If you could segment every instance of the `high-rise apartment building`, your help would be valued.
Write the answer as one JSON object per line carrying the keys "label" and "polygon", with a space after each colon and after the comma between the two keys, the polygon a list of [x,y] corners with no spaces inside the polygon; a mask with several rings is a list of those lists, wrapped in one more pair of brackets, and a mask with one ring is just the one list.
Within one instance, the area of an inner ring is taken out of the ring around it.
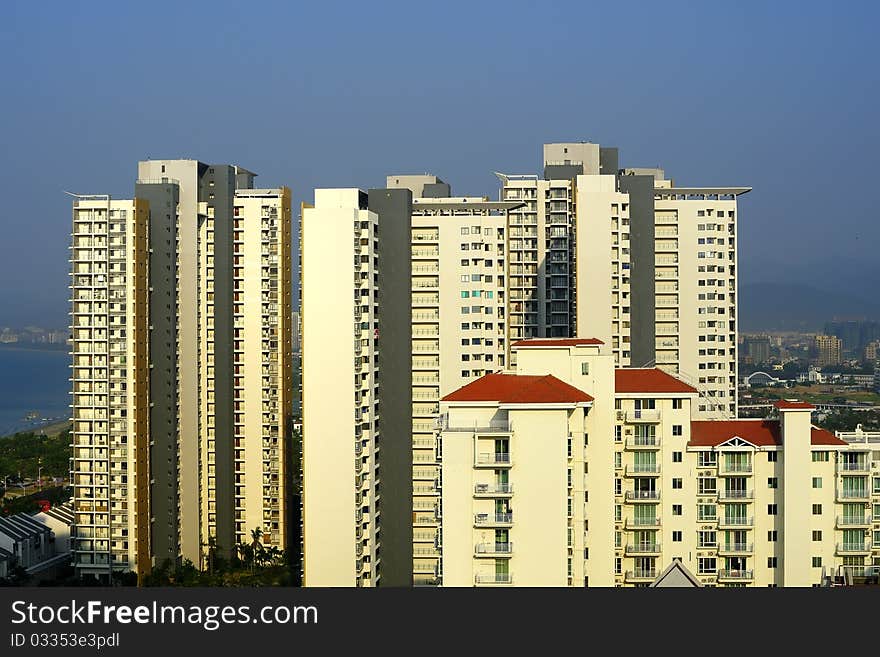
{"label": "high-rise apartment building", "polygon": [[[544,177],[500,175],[503,199],[522,200],[525,205],[511,213],[510,278],[510,329],[512,338],[582,336],[600,338],[610,346],[619,365],[657,365],[692,382],[702,395],[695,412],[705,417],[727,417],[736,415],[736,198],[750,188],[674,188],[661,169],[618,169],[618,150],[588,143],[561,143],[544,145]],[[516,232],[524,236],[520,243],[514,239]]]}
{"label": "high-rise apartment building", "polygon": [[409,190],[317,189],[314,206],[303,206],[301,225],[301,301],[303,453],[303,565],[305,586],[399,586],[412,584],[411,464],[412,460],[411,355],[410,224],[412,200]]}
{"label": "high-rise apartment building", "polygon": [[720,187],[716,188],[674,187],[672,182],[658,178],[655,182],[655,351],[655,364],[662,369],[685,379],[699,390],[700,396],[695,409],[696,416],[708,418],[736,417],[738,368],[737,346],[737,197],[751,188]]}
{"label": "high-rise apartment building", "polygon": [[839,365],[841,362],[842,342],[840,338],[832,335],[816,335],[814,340],[817,362],[818,366],[835,365]]}
{"label": "high-rise apartment building", "polygon": [[776,419],[700,420],[692,410],[700,398],[697,389],[657,368],[615,368],[607,346],[585,340],[527,340],[512,346],[518,353],[516,373],[491,373],[446,396],[441,402],[440,460],[442,465],[441,576],[443,586],[649,586],[668,565],[679,559],[705,586],[813,586],[842,573],[861,578],[880,565],[880,515],[880,486],[875,475],[877,435],[857,432],[835,436],[810,424],[812,405],[788,400],[776,403]]}
{"label": "high-rise apartment building", "polygon": [[149,446],[150,442],[149,351],[148,303],[149,295],[149,204],[141,199],[113,200],[108,196],[78,196],[74,202],[71,254],[72,428],[71,483],[73,487],[75,530],[71,550],[78,574],[106,577],[115,572],[149,572],[150,564]]}
{"label": "high-rise apartment building", "polygon": [[[129,386],[142,386],[148,399],[143,408],[150,419],[138,425],[136,439],[144,445],[143,463],[148,464],[143,512],[148,557],[131,566],[141,574],[154,565],[186,559],[202,566],[210,545],[229,556],[238,542],[251,540],[251,530],[261,528],[264,545],[287,548],[288,487],[285,466],[290,425],[291,354],[290,335],[290,193],[288,189],[252,190],[254,173],[232,165],[209,165],[193,160],[152,160],[139,163],[135,195],[144,215],[146,298],[126,321],[131,328],[143,324],[144,356],[148,363],[141,380],[130,380]],[[133,266],[119,270],[123,276],[135,276]],[[81,411],[74,399],[74,416]]]}
{"label": "high-rise apartment building", "polygon": [[[433,584],[438,578],[439,471],[435,433],[439,398],[473,379],[507,366],[510,346],[507,341],[507,211],[519,204],[476,197],[445,197],[438,194],[448,192],[448,186],[434,197],[413,198],[412,210],[412,388],[413,576],[415,584]],[[411,189],[420,177],[388,176],[388,186],[395,187],[403,179]]]}

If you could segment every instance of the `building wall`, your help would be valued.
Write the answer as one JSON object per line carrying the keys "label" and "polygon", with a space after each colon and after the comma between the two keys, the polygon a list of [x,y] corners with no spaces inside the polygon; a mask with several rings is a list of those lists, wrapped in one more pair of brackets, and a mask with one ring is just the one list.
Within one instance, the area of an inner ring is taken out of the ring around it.
{"label": "building wall", "polygon": [[409,366],[412,351],[411,258],[412,193],[404,189],[373,189],[368,192],[368,208],[378,216],[378,233],[380,237],[376,242],[379,263],[378,288],[378,322],[379,370],[382,374],[378,397],[381,414],[378,420],[378,430],[381,442],[381,474],[382,488],[391,493],[380,497],[377,504],[380,509],[383,534],[380,573],[382,586],[412,586],[412,480],[411,476],[412,448],[412,371]]}
{"label": "building wall", "polygon": [[610,346],[618,364],[622,366],[630,365],[631,359],[630,325],[631,321],[629,214],[629,195],[617,191],[616,176],[594,176],[577,176],[576,193],[576,290],[577,334],[582,337],[591,337],[600,339]]}
{"label": "building wall", "polygon": [[[304,586],[368,586],[375,583],[377,523],[373,514],[376,507],[376,403],[378,391],[375,330],[378,326],[375,277],[379,267],[375,244],[378,215],[367,210],[365,194],[355,189],[320,189],[315,191],[315,207],[303,209],[301,269],[303,362],[303,502]],[[340,303],[354,295],[354,303]]]}
{"label": "building wall", "polygon": [[[149,160],[138,162],[138,180],[146,182],[167,178],[178,181],[179,189],[175,247],[177,276],[176,303],[173,309],[176,320],[177,437],[177,451],[172,478],[176,478],[177,518],[170,536],[165,542],[170,545],[176,543],[177,553],[195,563],[200,563],[201,547],[200,486],[199,442],[191,438],[199,435],[199,360],[198,315],[199,194],[200,180],[208,166],[195,160]],[[153,555],[158,561],[174,550],[170,547],[164,550],[159,542]],[[168,525],[158,517],[155,522],[156,532],[169,532]],[[164,473],[166,483],[170,478]]]}

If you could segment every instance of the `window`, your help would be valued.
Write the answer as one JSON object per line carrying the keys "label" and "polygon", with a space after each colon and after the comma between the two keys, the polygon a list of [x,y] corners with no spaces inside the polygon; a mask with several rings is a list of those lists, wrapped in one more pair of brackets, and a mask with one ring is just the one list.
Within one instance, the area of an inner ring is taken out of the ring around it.
{"label": "window", "polygon": [[770,488],[774,489],[778,487],[778,478],[776,477],[770,477],[767,481],[768,488]]}
{"label": "window", "polygon": [[774,451],[771,451],[767,453],[767,458],[768,462],[777,462],[778,458],[778,452]]}
{"label": "window", "polygon": [[468,235],[469,233],[469,228],[467,227],[462,227],[460,233],[461,231],[461,235]]}
{"label": "window", "polygon": [[777,530],[772,530],[768,531],[768,541],[771,542],[777,542],[778,538],[778,535]]}
{"label": "window", "polygon": [[698,531],[698,547],[703,548],[711,548],[717,546],[716,531]]}
{"label": "window", "polygon": [[620,575],[622,571],[622,558],[616,556],[614,566],[615,571],[615,575]]}
{"label": "window", "polygon": [[461,243],[460,245],[460,249],[463,251],[466,251],[470,249],[469,244],[465,243]]}
{"label": "window", "polygon": [[822,557],[820,556],[813,556],[812,559],[812,567],[817,568],[822,567]]}
{"label": "window", "polygon": [[615,426],[614,436],[615,442],[621,442],[622,438],[622,427],[618,425],[619,426]]}
{"label": "window", "polygon": [[818,530],[813,530],[812,533],[812,540],[817,542],[822,541],[822,531]]}
{"label": "window", "polygon": [[582,376],[583,375],[588,375],[589,373],[589,363],[584,361],[581,365]]}
{"label": "window", "polygon": [[698,519],[701,521],[711,521],[717,519],[717,514],[716,505],[712,504],[699,504],[698,507]]}
{"label": "window", "polygon": [[698,460],[698,465],[701,467],[711,467],[717,465],[716,454],[712,452],[703,451],[699,453]]}
{"label": "window", "polygon": [[672,453],[672,457],[673,462],[682,462],[682,452],[678,451],[676,451]]}
{"label": "window", "polygon": [[822,478],[820,477],[812,477],[812,488],[817,489],[821,489],[822,487]]}
{"label": "window", "polygon": [[812,452],[812,462],[829,462],[829,452],[825,451],[821,451],[819,452]]}
{"label": "window", "polygon": [[682,540],[682,532],[680,531],[673,531],[672,534],[672,541],[675,542],[681,542]]}
{"label": "window", "polygon": [[820,504],[813,504],[812,507],[812,514],[815,515],[821,515],[822,513],[822,505]]}
{"label": "window", "polygon": [[461,291],[460,296],[461,294],[461,298],[469,298],[470,294],[469,291],[464,290],[466,291]]}
{"label": "window", "polygon": [[767,567],[770,568],[776,568],[777,566],[777,557],[773,556],[767,558]]}
{"label": "window", "polygon": [[620,452],[615,452],[614,458],[615,468],[617,468],[618,469],[622,467],[622,453]]}
{"label": "window", "polygon": [[622,494],[622,480],[618,478],[615,478],[614,483],[615,495],[619,495],[618,496]]}
{"label": "window", "polygon": [[704,477],[698,479],[698,494],[703,495],[713,495],[717,494],[716,481],[715,477]]}
{"label": "window", "polygon": [[672,505],[672,514],[678,516],[682,515],[682,505]]}
{"label": "window", "polygon": [[717,569],[716,562],[716,558],[712,557],[700,557],[698,560],[698,574],[710,574],[715,573]]}
{"label": "window", "polygon": [[681,409],[683,406],[683,400],[681,399],[673,399],[672,402],[672,408],[675,409]]}
{"label": "window", "polygon": [[777,504],[768,504],[767,509],[768,516],[769,515],[777,515]]}
{"label": "window", "polygon": [[462,323],[461,325],[461,329],[464,330],[469,330],[470,328],[470,324],[468,323]]}
{"label": "window", "polygon": [[682,436],[683,434],[683,429],[682,425],[673,425],[672,428],[672,435],[675,436]]}
{"label": "window", "polygon": [[672,488],[675,489],[681,489],[682,487],[682,479],[680,478],[673,478],[672,481]]}

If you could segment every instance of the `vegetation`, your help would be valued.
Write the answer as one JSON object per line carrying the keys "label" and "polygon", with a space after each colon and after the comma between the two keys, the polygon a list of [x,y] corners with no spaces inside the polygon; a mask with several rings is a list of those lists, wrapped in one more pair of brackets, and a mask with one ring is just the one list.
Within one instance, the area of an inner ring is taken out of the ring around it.
{"label": "vegetation", "polygon": [[68,478],[69,474],[70,456],[70,427],[51,437],[43,433],[29,432],[22,432],[0,439],[0,486],[8,474],[11,483],[26,479],[36,479],[40,473],[44,477]]}
{"label": "vegetation", "polygon": [[145,579],[144,586],[172,586],[195,587],[213,586],[232,587],[298,586],[299,582],[299,569],[292,551],[283,552],[276,547],[262,545],[262,529],[256,527],[251,533],[251,540],[238,543],[230,560],[220,555],[214,538],[207,543],[207,570],[200,570],[188,559],[178,566],[169,561],[154,569]]}
{"label": "vegetation", "polygon": [[861,411],[841,410],[841,411],[829,414],[823,419],[815,424],[830,431],[853,431],[859,423],[864,431],[880,431],[880,412],[876,411]]}
{"label": "vegetation", "polygon": [[41,510],[40,502],[47,499],[53,508],[70,499],[72,495],[72,489],[67,486],[58,486],[43,489],[28,495],[23,495],[15,497],[0,497],[0,516],[6,516],[21,513],[35,513]]}

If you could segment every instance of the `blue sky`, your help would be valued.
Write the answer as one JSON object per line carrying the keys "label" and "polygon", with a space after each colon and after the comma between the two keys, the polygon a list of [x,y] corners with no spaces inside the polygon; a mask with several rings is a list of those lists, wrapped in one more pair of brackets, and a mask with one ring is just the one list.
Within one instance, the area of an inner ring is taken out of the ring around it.
{"label": "blue sky", "polygon": [[642,3],[530,2],[351,3],[335,2],[31,2],[7,0],[0,30],[0,151],[2,206],[0,213],[0,325],[66,324],[70,203],[63,190],[131,197],[138,159],[182,157],[237,163],[258,172],[257,185],[290,185],[296,200],[310,200],[315,186],[381,186],[387,173],[433,172],[452,184],[455,193],[497,195],[493,170],[537,174],[544,141],[588,140],[619,147],[622,166],[662,166],[681,185],[753,185],[740,204],[740,261],[741,281],[806,281],[835,293],[860,281],[865,293],[880,280],[880,226],[874,201],[875,155],[879,152],[877,2],[658,2]]}

